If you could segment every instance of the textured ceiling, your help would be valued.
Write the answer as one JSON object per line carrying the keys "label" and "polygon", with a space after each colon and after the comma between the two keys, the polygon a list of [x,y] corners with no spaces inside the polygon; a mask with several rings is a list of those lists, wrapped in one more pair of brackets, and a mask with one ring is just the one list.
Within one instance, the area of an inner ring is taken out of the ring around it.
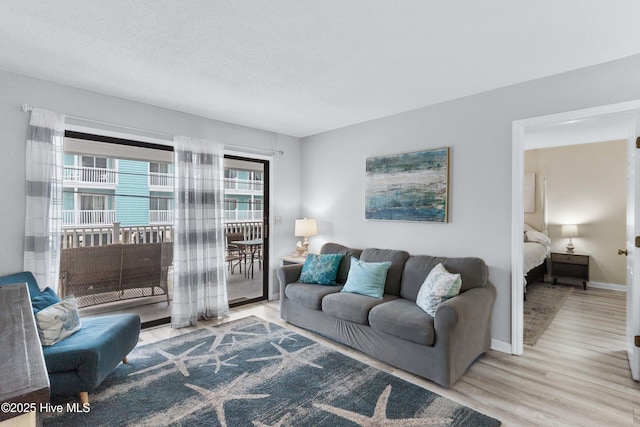
{"label": "textured ceiling", "polygon": [[222,1],[200,0],[68,0],[64,1],[0,0],[0,69],[211,118],[295,136],[305,136],[433,104],[640,53],[640,0],[458,0],[234,0]]}

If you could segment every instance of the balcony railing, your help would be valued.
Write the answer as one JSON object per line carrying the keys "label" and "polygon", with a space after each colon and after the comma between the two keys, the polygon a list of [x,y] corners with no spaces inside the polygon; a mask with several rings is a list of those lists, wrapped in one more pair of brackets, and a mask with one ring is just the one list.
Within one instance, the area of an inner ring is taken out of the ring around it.
{"label": "balcony railing", "polygon": [[261,221],[263,217],[263,210],[225,210],[225,221]]}
{"label": "balcony railing", "polygon": [[114,223],[116,219],[116,210],[63,210],[63,226],[77,226],[100,225],[109,225]]}
{"label": "balcony railing", "polygon": [[173,188],[174,182],[174,178],[172,174],[155,172],[149,172],[149,186],[156,187]]}
{"label": "balcony railing", "polygon": [[118,176],[117,170],[113,169],[73,166],[64,166],[64,181],[76,183],[99,184],[109,184],[116,185]]}
{"label": "balcony railing", "polygon": [[[71,227],[62,228],[62,249],[71,248],[108,245],[116,243],[128,244],[170,242],[174,241],[173,224],[157,225],[121,226],[117,223],[101,226]],[[245,240],[250,240],[263,238],[263,226],[262,221],[244,222],[231,222],[225,222],[225,233],[242,233]]]}
{"label": "balcony railing", "polygon": [[173,210],[149,210],[149,220],[150,224],[156,224],[173,223]]}
{"label": "balcony railing", "polygon": [[264,183],[265,182],[257,180],[249,180],[233,178],[225,178],[225,190],[236,190],[241,191],[263,193]]}

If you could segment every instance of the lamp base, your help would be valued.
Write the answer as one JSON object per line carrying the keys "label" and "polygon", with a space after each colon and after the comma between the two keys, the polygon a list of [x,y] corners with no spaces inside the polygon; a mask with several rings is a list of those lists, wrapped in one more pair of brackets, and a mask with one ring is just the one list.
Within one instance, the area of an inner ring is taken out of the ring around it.
{"label": "lamp base", "polygon": [[575,248],[572,242],[571,237],[569,241],[569,242],[566,248],[567,249],[567,253],[574,253],[574,250]]}

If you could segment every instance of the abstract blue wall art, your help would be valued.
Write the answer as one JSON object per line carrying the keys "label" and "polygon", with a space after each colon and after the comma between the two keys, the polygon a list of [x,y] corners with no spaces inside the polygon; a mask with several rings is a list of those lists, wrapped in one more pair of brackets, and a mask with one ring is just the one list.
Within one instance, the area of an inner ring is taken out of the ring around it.
{"label": "abstract blue wall art", "polygon": [[449,148],[445,147],[431,150],[368,158],[366,160],[365,199],[365,219],[380,220],[421,221],[446,223],[448,219],[448,188]]}

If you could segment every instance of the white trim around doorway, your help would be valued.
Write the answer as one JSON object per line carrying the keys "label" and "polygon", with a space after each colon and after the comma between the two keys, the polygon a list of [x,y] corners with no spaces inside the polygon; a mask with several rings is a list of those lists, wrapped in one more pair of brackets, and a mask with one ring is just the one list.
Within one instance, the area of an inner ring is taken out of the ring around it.
{"label": "white trim around doorway", "polygon": [[512,240],[511,295],[512,299],[511,308],[511,354],[522,355],[524,350],[523,339],[523,303],[524,281],[522,252],[523,254],[523,234],[524,220],[523,197],[524,149],[538,148],[534,146],[526,146],[525,138],[527,133],[546,126],[560,125],[608,116],[640,111],[640,100],[619,103],[531,118],[513,121],[512,126],[512,215],[511,234]]}

